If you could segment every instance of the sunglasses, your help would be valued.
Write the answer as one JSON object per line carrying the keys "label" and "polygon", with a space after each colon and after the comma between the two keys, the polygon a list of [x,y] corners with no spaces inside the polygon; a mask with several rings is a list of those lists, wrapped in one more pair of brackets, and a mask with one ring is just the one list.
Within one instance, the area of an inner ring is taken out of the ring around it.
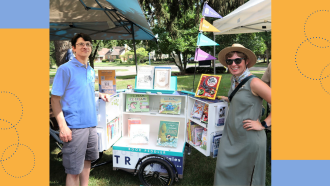
{"label": "sunglasses", "polygon": [[233,63],[234,61],[235,63],[235,64],[239,65],[242,61],[243,60],[245,59],[243,58],[238,58],[234,59],[226,59],[226,64],[228,65],[232,65]]}

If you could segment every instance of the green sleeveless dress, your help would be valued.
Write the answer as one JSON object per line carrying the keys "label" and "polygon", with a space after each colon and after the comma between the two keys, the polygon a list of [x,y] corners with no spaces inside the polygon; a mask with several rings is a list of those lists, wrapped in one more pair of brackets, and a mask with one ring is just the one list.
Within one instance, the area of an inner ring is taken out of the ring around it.
{"label": "green sleeveless dress", "polygon": [[[257,120],[260,118],[262,109],[262,98],[253,95],[251,91],[250,84],[253,78],[252,78],[244,84],[237,92],[231,101],[227,118],[225,124],[222,139],[221,137],[217,160],[214,181],[215,186],[265,186],[266,168],[266,136],[264,130],[258,131],[253,130],[249,131],[243,128],[243,120],[249,119],[253,120]],[[232,87],[229,91],[228,96],[233,91]]]}

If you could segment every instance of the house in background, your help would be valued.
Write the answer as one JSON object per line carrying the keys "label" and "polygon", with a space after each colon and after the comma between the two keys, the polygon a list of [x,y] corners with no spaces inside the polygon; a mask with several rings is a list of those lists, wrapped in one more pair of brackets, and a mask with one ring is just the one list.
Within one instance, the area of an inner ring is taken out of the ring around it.
{"label": "house in background", "polygon": [[120,56],[124,54],[125,54],[126,51],[124,46],[117,46],[115,47],[114,47],[108,51],[105,55],[105,58],[111,60],[109,61],[114,61],[116,59],[122,59],[120,60],[125,61],[125,59],[121,57]]}
{"label": "house in background", "polygon": [[100,62],[105,59],[107,59],[105,57],[106,53],[107,53],[111,50],[107,48],[102,48],[102,50],[98,51],[98,55],[95,60],[96,62]]}

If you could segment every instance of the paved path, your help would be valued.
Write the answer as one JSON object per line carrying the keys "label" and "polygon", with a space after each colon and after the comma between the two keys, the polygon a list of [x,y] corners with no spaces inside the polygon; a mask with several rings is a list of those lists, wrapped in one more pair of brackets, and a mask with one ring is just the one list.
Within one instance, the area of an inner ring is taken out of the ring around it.
{"label": "paved path", "polygon": [[[136,67],[134,66],[120,66],[118,67],[96,67],[94,68],[98,70],[101,69],[127,69],[127,71],[118,71],[116,72],[116,76],[123,76],[132,75],[136,75]],[[172,71],[176,71],[179,72],[179,68],[175,65],[162,65],[158,67],[171,67],[172,69]],[[253,67],[248,70],[255,71],[265,71],[266,69],[266,67]],[[220,67],[224,65],[218,63],[217,62],[216,67]],[[53,82],[53,78],[50,78],[50,84],[54,83]],[[193,66],[187,66],[190,67],[195,67]],[[97,74],[96,75],[97,77]]]}

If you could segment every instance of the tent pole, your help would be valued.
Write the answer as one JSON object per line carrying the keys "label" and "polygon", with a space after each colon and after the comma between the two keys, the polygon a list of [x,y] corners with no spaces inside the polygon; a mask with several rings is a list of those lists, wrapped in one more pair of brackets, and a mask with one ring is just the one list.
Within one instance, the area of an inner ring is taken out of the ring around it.
{"label": "tent pole", "polygon": [[[213,62],[214,60],[213,66],[214,64],[214,76],[216,73],[216,63],[215,65],[216,60],[214,58]],[[214,46],[214,55],[212,56],[216,56],[215,51],[215,44]],[[215,35],[213,32],[213,38],[215,43]]]}
{"label": "tent pole", "polygon": [[136,51],[135,40],[134,25],[132,22],[131,26],[132,24],[132,32],[133,40],[134,52],[136,67],[136,75],[137,73],[137,60]]}

